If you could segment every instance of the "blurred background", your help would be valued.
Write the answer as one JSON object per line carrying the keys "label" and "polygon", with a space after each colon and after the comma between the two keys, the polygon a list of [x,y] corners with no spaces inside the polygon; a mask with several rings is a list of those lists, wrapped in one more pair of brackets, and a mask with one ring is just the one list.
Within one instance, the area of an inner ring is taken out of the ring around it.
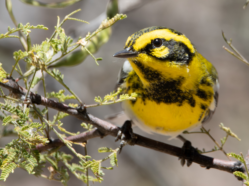
{"label": "blurred background", "polygon": [[[211,0],[207,1],[193,0],[152,0],[140,7],[127,12],[128,18],[113,25],[112,35],[108,43],[102,46],[95,56],[104,58],[97,67],[92,57],[87,57],[83,64],[73,67],[63,67],[59,69],[65,75],[64,80],[77,95],[87,104],[94,103],[94,96],[103,96],[114,90],[118,72],[124,60],[111,57],[114,53],[122,49],[128,36],[143,28],[153,26],[164,26],[175,29],[183,33],[193,42],[200,53],[215,65],[219,73],[220,89],[218,108],[211,121],[204,127],[211,129],[211,133],[218,142],[226,134],[218,127],[221,122],[232,129],[242,140],[240,142],[234,138],[229,138],[224,148],[228,152],[242,153],[246,155],[249,148],[248,142],[249,120],[249,67],[231,55],[222,48],[225,43],[220,32],[223,30],[228,38],[233,38],[233,43],[246,59],[249,59],[248,46],[249,34],[249,8],[242,10],[245,0]],[[164,185],[174,186],[181,185],[200,185],[204,186],[213,185],[224,185],[228,186],[241,185],[234,176],[228,173],[212,169],[207,170],[194,163],[191,167],[182,167],[179,160],[175,157],[148,149],[136,146],[126,146],[118,157],[118,166],[111,170],[106,170],[102,186],[116,185],[123,186],[141,185],[145,186]],[[82,11],[73,16],[90,22],[105,11],[108,0],[83,0],[64,9],[50,9],[30,6],[19,1],[13,1],[13,11],[17,21],[24,24],[28,22],[33,25],[42,24],[48,27],[48,31],[34,29],[31,33],[32,44],[40,43],[52,34],[58,16],[62,17],[81,7]],[[52,185],[62,185],[56,182],[34,177],[17,168],[14,174],[10,175],[6,182],[2,182],[1,186],[24,185],[29,186]],[[0,44],[0,61],[8,73],[14,63],[13,52],[23,48],[17,39],[12,39],[1,39]],[[114,148],[118,147],[119,143],[114,141],[114,137],[106,137],[102,139],[91,139],[88,144],[88,152],[94,159],[103,158],[107,154],[98,154],[97,149],[103,146]],[[192,141],[193,146],[202,149],[211,150],[215,145],[205,134],[186,134],[185,137]],[[120,104],[89,109],[89,113],[101,118],[121,110]],[[0,33],[5,33],[8,26],[14,26],[6,10],[4,1],[0,1]],[[134,128],[135,132],[147,137],[181,147],[181,142],[177,140],[168,141],[167,137],[159,135],[148,135],[138,128]],[[64,122],[64,126],[70,131],[74,132],[82,130],[80,126],[81,121],[69,116]],[[72,33],[82,27],[82,23],[72,21],[68,21],[64,26],[66,33]],[[57,91],[62,88],[57,82],[47,76],[47,91]],[[227,159],[221,151],[207,154],[216,158]],[[68,185],[84,185],[84,183],[72,177]],[[11,139],[1,139],[0,147]],[[82,30],[82,38],[86,35],[89,30]],[[83,153],[84,148],[76,147],[77,151]],[[38,93],[43,94],[42,89],[38,89]],[[98,182],[93,185],[100,185]],[[42,2],[51,2],[47,0]],[[125,0],[128,4],[129,0]]]}

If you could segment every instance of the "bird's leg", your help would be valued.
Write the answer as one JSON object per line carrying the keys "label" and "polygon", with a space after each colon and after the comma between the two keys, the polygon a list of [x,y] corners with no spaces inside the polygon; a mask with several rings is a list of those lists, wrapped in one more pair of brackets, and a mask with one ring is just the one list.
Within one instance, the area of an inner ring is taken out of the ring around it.
{"label": "bird's leg", "polygon": [[115,141],[121,140],[120,145],[120,153],[122,149],[126,144],[133,145],[135,144],[136,137],[133,133],[132,126],[132,121],[130,120],[126,120],[125,122],[120,129],[120,131],[118,133],[117,137]]}
{"label": "bird's leg", "polygon": [[182,157],[178,158],[181,160],[181,165],[184,166],[186,161],[187,161],[187,165],[188,167],[192,164],[194,156],[199,153],[198,152],[197,149],[192,146],[191,142],[184,138],[183,136],[179,135],[176,137],[179,139],[184,143],[182,148],[184,152]]}

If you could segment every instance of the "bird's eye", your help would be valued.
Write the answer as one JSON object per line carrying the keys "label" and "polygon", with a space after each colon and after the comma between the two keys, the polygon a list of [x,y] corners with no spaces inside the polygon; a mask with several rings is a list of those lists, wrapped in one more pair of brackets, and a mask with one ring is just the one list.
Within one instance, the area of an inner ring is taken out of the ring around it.
{"label": "bird's eye", "polygon": [[156,47],[160,47],[162,44],[162,40],[158,38],[156,40],[155,38],[152,42],[152,44]]}

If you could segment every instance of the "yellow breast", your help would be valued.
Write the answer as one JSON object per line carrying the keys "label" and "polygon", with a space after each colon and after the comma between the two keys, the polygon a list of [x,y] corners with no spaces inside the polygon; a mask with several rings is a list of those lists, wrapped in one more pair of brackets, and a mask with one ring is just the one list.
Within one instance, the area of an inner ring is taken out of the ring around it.
{"label": "yellow breast", "polygon": [[197,103],[195,107],[192,107],[189,103],[185,102],[181,105],[174,103],[169,104],[163,103],[157,103],[154,101],[149,100],[143,101],[142,98],[138,98],[136,101],[137,102],[127,101],[123,103],[123,108],[130,118],[134,120],[139,127],[143,129],[147,132],[153,132],[160,133],[166,135],[175,136],[179,134],[185,130],[193,128],[199,124],[200,124],[207,110],[207,108],[204,109],[199,106],[201,104]]}
{"label": "yellow breast", "polygon": [[[174,136],[179,134],[185,130],[193,128],[201,123],[203,119],[209,111],[210,106],[214,100],[214,91],[212,81],[210,77],[206,78],[204,83],[200,83],[201,79],[206,76],[207,70],[195,70],[202,67],[208,70],[207,65],[211,64],[203,59],[201,64],[198,62],[198,58],[203,57],[199,54],[196,55],[199,57],[192,61],[192,66],[186,68],[172,64],[153,64],[152,62],[148,65],[141,66],[146,62],[145,59],[141,65],[138,60],[130,63],[134,70],[130,72],[125,82],[125,86],[128,93],[136,92],[139,96],[136,101],[127,101],[123,103],[123,108],[129,117],[136,122],[136,125],[148,132],[154,132]],[[159,74],[156,72],[162,72]]]}

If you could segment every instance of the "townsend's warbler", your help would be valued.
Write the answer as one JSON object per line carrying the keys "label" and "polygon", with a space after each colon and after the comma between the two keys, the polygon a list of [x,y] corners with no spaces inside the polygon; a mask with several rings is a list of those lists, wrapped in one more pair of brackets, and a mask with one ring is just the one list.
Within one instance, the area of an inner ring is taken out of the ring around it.
{"label": "townsend's warbler", "polygon": [[122,107],[129,118],[138,126],[149,133],[154,132],[175,137],[184,131],[196,127],[209,120],[212,116],[216,108],[218,100],[218,91],[219,85],[217,72],[214,66],[201,55],[186,36],[175,30],[163,27],[150,27],[141,30],[128,37],[123,51],[115,53],[113,57],[128,58],[125,62],[119,74],[117,86],[122,88],[126,94],[135,92],[139,95],[135,101],[123,101]]}

